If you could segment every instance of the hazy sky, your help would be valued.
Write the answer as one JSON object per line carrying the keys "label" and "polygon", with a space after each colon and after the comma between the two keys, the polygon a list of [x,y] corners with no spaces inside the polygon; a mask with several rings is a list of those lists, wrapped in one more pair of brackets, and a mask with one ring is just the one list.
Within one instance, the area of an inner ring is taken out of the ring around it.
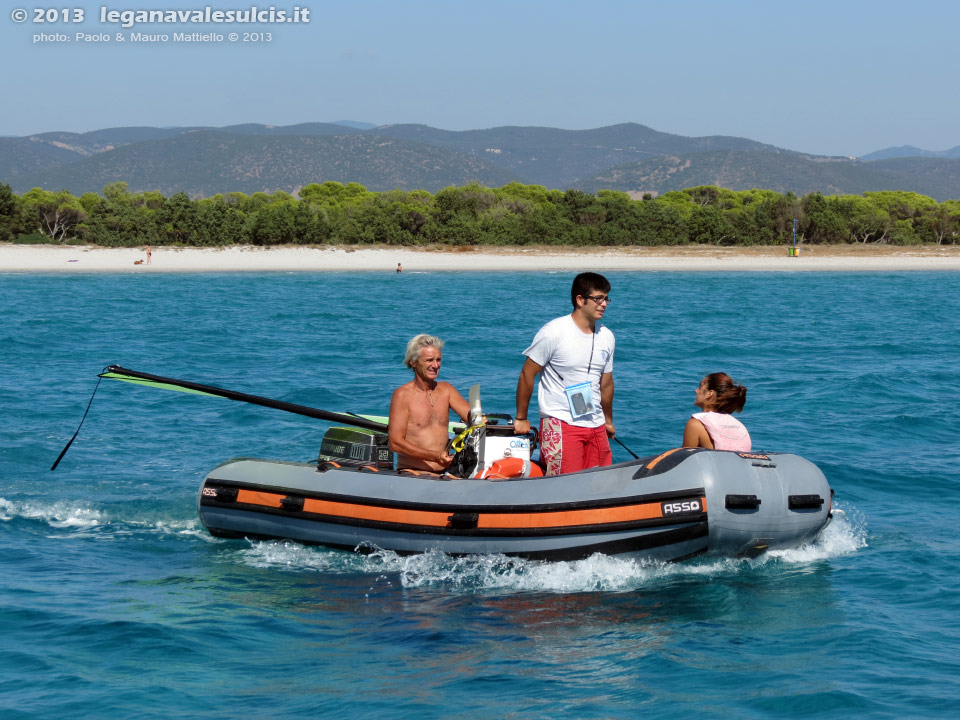
{"label": "hazy sky", "polygon": [[[960,144],[960,54],[957,50],[960,2],[920,0],[911,3],[857,0],[804,1],[567,0],[313,0],[273,2],[276,9],[308,8],[309,23],[139,25],[129,28],[101,20],[101,9],[248,10],[258,0],[63,1],[47,4],[12,0],[0,16],[0,57],[4,71],[0,89],[0,136],[59,130],[80,132],[115,126],[224,125],[251,122],[280,125],[314,121],[358,120],[376,124],[417,123],[453,130],[515,125],[586,129],[631,121],[680,135],[734,135],[816,154],[862,155],[883,147],[908,144],[940,151]],[[83,9],[84,22],[35,23],[37,11],[49,7]],[[220,32],[221,42],[176,43],[173,33]],[[230,42],[229,33],[271,33],[270,42]],[[168,42],[135,43],[133,33],[167,33]],[[75,33],[108,34],[110,42],[77,42]],[[15,8],[26,9],[27,21],[14,22]],[[60,41],[34,40],[40,33],[62,37]]]}

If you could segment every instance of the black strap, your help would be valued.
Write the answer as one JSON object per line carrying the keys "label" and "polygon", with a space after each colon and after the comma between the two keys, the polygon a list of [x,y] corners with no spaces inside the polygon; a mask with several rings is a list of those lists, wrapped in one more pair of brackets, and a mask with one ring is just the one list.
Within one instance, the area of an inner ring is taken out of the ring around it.
{"label": "black strap", "polygon": [[[588,367],[587,374],[589,379],[592,368],[592,357],[594,352],[595,340],[597,332],[595,326],[591,336],[591,349],[590,354],[588,360]],[[562,384],[564,380],[562,376],[559,372],[555,370],[558,377]],[[550,360],[548,360],[547,365],[551,364]]]}
{"label": "black strap", "polygon": [[63,449],[50,469],[51,471],[55,470],[78,435],[80,430],[92,404],[95,395],[102,379],[102,377],[98,377],[97,383],[89,401],[86,410],[76,431],[71,439]]}
{"label": "black strap", "polygon": [[587,374],[589,378],[592,367],[592,356],[593,356],[596,333],[595,325],[592,333],[591,344],[591,348],[588,365],[588,369]]}

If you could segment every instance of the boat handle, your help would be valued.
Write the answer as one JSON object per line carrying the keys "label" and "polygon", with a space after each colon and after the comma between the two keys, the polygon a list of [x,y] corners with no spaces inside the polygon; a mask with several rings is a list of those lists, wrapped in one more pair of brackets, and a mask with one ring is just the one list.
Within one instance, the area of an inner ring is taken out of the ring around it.
{"label": "boat handle", "polygon": [[299,512],[303,510],[304,504],[304,497],[286,496],[280,501],[280,505],[283,510],[287,512]]}
{"label": "boat handle", "polygon": [[788,497],[788,508],[791,510],[813,509],[818,510],[822,507],[824,500],[820,495],[812,494],[808,495],[792,495]]}
{"label": "boat handle", "polygon": [[456,512],[448,517],[448,521],[453,529],[474,529],[478,526],[479,517],[479,513],[463,512]]}
{"label": "boat handle", "polygon": [[729,510],[754,510],[758,509],[762,500],[755,495],[744,495],[728,494],[725,498],[725,507]]}

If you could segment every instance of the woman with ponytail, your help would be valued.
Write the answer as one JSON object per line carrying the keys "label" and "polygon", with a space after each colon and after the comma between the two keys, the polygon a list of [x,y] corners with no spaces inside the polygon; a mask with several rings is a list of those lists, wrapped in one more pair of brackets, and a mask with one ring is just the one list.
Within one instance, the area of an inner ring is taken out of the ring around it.
{"label": "woman with ponytail", "polygon": [[713,373],[704,377],[696,391],[694,404],[704,411],[692,415],[685,425],[683,440],[683,447],[701,447],[710,449],[749,452],[752,446],[750,435],[744,425],[738,420],[732,417],[732,412],[741,412],[745,404],[747,389],[742,384],[737,384],[725,373]]}

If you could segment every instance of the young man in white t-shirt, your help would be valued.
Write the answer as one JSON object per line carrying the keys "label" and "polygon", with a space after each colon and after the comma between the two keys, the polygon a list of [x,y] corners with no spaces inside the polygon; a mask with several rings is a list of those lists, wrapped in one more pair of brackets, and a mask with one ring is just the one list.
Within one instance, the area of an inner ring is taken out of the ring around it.
{"label": "young man in white t-shirt", "polygon": [[612,458],[608,438],[615,435],[612,410],[614,390],[612,371],[615,342],[613,333],[599,322],[609,304],[610,283],[602,275],[587,272],[577,275],[571,287],[572,313],[552,320],[539,330],[530,347],[522,352],[526,357],[517,385],[515,431],[519,434],[529,431],[528,409],[536,377],[540,375],[538,395],[541,459],[546,465],[546,475],[574,472],[592,467],[610,465]]}

